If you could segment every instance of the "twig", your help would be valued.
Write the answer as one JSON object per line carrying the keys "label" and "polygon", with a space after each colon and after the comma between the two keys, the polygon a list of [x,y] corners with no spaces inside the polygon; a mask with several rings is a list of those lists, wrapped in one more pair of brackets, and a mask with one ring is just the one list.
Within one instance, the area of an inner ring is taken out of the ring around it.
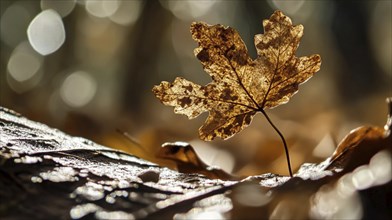
{"label": "twig", "polygon": [[281,139],[283,143],[285,151],[287,163],[290,176],[291,177],[293,177],[291,166],[289,154],[287,144],[284,137],[277,127],[275,126],[267,114],[263,109],[258,110],[263,114],[268,121],[269,123],[274,129],[277,132]]}

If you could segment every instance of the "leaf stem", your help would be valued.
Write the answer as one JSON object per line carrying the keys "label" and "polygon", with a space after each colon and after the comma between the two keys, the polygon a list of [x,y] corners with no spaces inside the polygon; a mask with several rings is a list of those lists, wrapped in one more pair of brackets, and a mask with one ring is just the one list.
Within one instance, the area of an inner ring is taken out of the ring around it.
{"label": "leaf stem", "polygon": [[290,161],[290,158],[288,150],[287,144],[284,137],[277,127],[275,126],[267,114],[263,109],[258,110],[263,114],[268,121],[269,123],[274,129],[277,132],[281,139],[283,143],[285,151],[287,163],[290,176],[291,177],[293,177]]}

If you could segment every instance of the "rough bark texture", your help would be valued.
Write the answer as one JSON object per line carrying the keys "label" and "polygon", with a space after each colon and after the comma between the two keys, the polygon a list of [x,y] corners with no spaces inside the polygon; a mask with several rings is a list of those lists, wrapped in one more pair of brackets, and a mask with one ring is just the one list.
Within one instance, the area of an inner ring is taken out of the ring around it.
{"label": "rough bark texture", "polygon": [[191,208],[194,202],[216,194],[222,193],[235,182],[228,182],[217,180],[210,180],[198,175],[179,173],[116,150],[102,146],[82,138],[69,136],[60,131],[29,120],[10,110],[1,107],[0,112],[0,127],[1,131],[0,148],[0,219],[49,219],[90,218],[106,219],[108,218],[123,219],[144,218],[149,217],[172,218],[175,213],[185,212]]}
{"label": "rough bark texture", "polygon": [[0,107],[0,219],[183,219],[208,218],[255,219],[359,219],[390,219],[392,215],[391,203],[392,184],[390,172],[392,161],[392,137],[391,133],[392,117],[392,98],[390,102],[391,112],[385,129],[374,127],[364,127],[354,130],[342,141],[334,155],[319,164],[304,164],[292,178],[271,174],[252,176],[239,181],[227,181],[212,179],[196,174],[185,174],[165,168],[120,151],[102,146],[83,138],[69,136],[60,131],[27,119],[10,110]]}

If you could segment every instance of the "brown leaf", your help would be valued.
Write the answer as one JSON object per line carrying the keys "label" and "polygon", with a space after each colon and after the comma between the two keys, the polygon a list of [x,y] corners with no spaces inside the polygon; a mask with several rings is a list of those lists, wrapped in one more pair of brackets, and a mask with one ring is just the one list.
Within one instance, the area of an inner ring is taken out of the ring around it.
{"label": "brown leaf", "polygon": [[262,112],[266,108],[272,108],[285,103],[297,92],[299,84],[303,83],[320,69],[321,60],[319,55],[296,57],[295,53],[303,33],[303,25],[293,26],[291,20],[280,11],[276,11],[268,20],[263,20],[264,34],[255,35],[255,41],[258,57],[254,60],[249,57],[247,49],[237,31],[232,28],[219,25],[211,26],[202,22],[195,22],[190,26],[193,39],[198,42],[199,46],[194,52],[196,57],[200,60],[205,70],[211,77],[213,81],[205,86],[197,85],[178,76],[173,83],[163,81],[159,86],[154,86],[153,91],[156,96],[163,104],[175,107],[175,113],[187,115],[190,120],[209,110],[209,115],[205,123],[199,130],[200,138],[204,140],[213,140],[216,136],[226,139],[237,133],[250,124],[253,117],[257,112]]}
{"label": "brown leaf", "polygon": [[384,128],[379,127],[375,126],[362,126],[351,131],[339,144],[332,156],[328,158],[329,162],[327,169],[330,170],[338,168],[343,168],[345,173],[353,170],[361,165],[369,163],[370,159],[378,152],[384,149],[388,149],[392,152],[392,136],[391,132],[392,118],[392,98],[388,98],[387,101],[389,109],[389,113],[387,118],[387,122]]}
{"label": "brown leaf", "polygon": [[183,142],[175,142],[171,143],[164,143],[161,148],[157,153],[156,157],[171,160],[175,162],[177,166],[177,170],[183,173],[199,173],[213,179],[222,179],[224,180],[235,179],[235,177],[218,168],[213,167],[209,166],[202,161],[197,154],[193,148],[189,143]]}

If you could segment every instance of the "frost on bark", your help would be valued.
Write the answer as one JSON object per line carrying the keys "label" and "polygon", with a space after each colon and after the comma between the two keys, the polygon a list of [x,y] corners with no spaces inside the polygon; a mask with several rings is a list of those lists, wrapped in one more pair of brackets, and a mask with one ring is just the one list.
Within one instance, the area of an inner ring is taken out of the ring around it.
{"label": "frost on bark", "polygon": [[227,187],[234,183],[217,180],[211,180],[196,174],[183,174],[157,165],[123,152],[99,145],[89,140],[77,137],[72,137],[60,131],[39,123],[31,121],[8,109],[0,108],[0,128],[1,134],[0,149],[0,217],[28,219],[34,218],[45,219],[71,218],[124,219],[144,218],[158,216],[164,218],[172,218],[175,213],[185,212],[192,208],[194,202],[213,195],[224,193]]}
{"label": "frost on bark", "polygon": [[[392,216],[390,199],[392,184],[387,165],[392,165],[391,113],[385,127],[364,126],[350,132],[341,142],[332,156],[318,164],[303,164],[293,178],[271,174],[255,175],[233,181],[213,179],[194,173],[182,173],[165,168],[128,154],[92,142],[84,138],[72,137],[60,131],[27,119],[15,112],[0,107],[0,219],[171,219],[175,218],[190,219],[199,218],[207,214],[230,219],[262,219],[266,218],[279,219],[285,217],[292,219],[323,219],[340,218],[387,219]],[[372,173],[371,185],[365,187],[354,181],[355,176]],[[342,185],[346,188],[339,188],[341,183],[351,183]],[[331,195],[339,190],[341,194]],[[323,212],[323,210],[333,210],[333,212]],[[390,104],[392,114],[392,98]],[[328,200],[332,203],[322,203]]]}

